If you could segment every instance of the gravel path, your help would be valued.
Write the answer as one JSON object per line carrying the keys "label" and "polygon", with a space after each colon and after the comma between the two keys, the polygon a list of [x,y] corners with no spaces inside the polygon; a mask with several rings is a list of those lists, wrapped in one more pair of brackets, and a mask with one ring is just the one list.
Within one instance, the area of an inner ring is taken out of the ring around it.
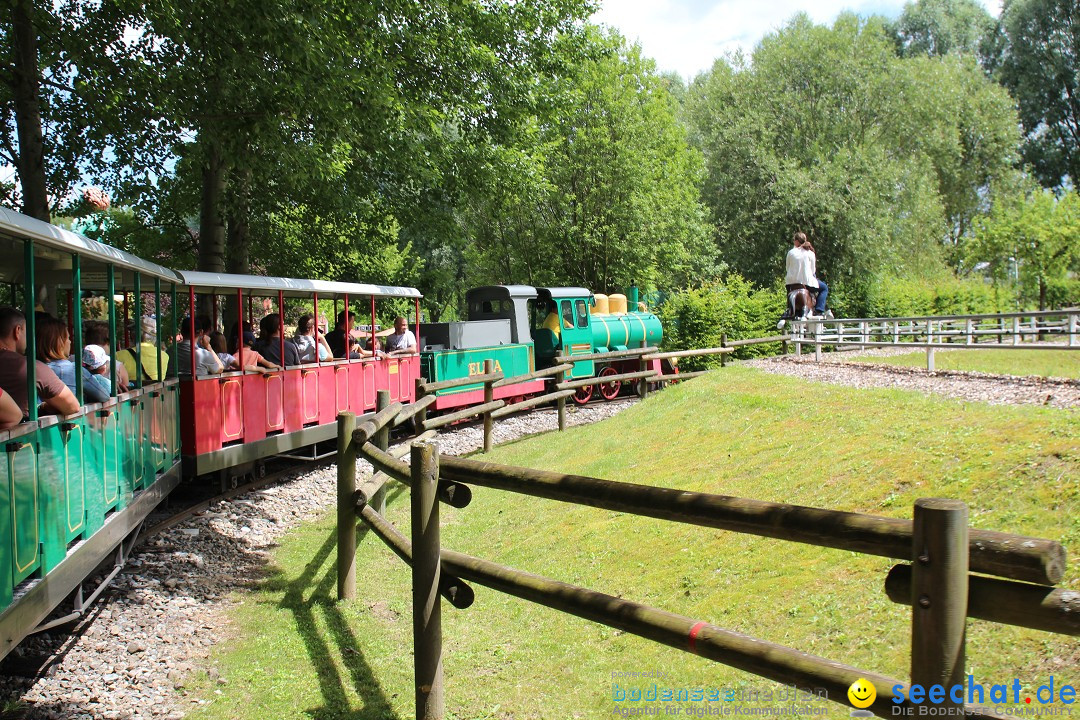
{"label": "gravel path", "polygon": [[882,348],[852,353],[825,353],[820,363],[814,361],[812,353],[797,357],[792,355],[744,361],[744,365],[759,368],[765,371],[856,388],[885,387],[906,389],[938,394],[970,401],[1000,404],[1044,405],[1059,408],[1080,408],[1080,381],[1032,376],[1019,377],[968,371],[939,370],[932,372],[919,368],[849,361],[857,356],[861,359],[911,353],[909,349]]}
{"label": "gravel path", "polygon": [[[201,701],[185,691],[185,679],[197,668],[207,667],[207,659],[216,641],[228,636],[227,609],[242,599],[242,593],[234,593],[259,582],[270,551],[287,531],[331,508],[336,499],[336,467],[328,465],[298,471],[294,477],[224,502],[145,543],[94,609],[94,618],[81,636],[67,639],[47,633],[29,639],[11,654],[63,651],[53,673],[36,681],[0,675],[0,718],[6,706],[16,706],[19,718],[147,720],[154,717],[176,720]],[[557,428],[557,415],[550,409],[497,420],[494,441],[498,443]],[[462,454],[482,446],[482,426],[475,425],[441,433],[438,443],[441,453]],[[629,407],[635,401],[628,399],[569,411],[568,425],[581,425],[605,419]],[[229,681],[210,666],[210,678],[224,687]],[[371,466],[358,460],[359,475],[370,475]]]}

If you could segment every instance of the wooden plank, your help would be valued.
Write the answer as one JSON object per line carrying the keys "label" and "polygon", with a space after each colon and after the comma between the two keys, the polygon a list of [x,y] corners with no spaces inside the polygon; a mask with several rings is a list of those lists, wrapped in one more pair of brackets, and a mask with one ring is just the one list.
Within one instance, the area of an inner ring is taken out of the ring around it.
{"label": "wooden plank", "polygon": [[554,358],[557,363],[574,363],[586,361],[594,361],[634,357],[638,357],[645,354],[659,349],[655,347],[648,347],[646,348],[634,348],[626,350],[570,356],[561,356]]}
{"label": "wooden plank", "polygon": [[566,398],[575,394],[577,390],[564,390],[544,395],[526,399],[525,401],[508,405],[491,413],[492,417],[497,419],[516,412],[549,402],[556,401],[561,398]]}
{"label": "wooden plank", "polygon": [[710,355],[732,353],[735,349],[729,346],[728,347],[708,348],[667,352],[661,353],[654,353],[646,356],[642,359],[649,360],[653,360]]}
{"label": "wooden plank", "polygon": [[573,389],[595,384],[606,384],[611,382],[629,380],[634,380],[655,377],[658,373],[654,370],[647,370],[601,377],[595,376],[588,378],[563,382],[556,385],[557,390],[562,390]]}
{"label": "wooden plank", "polygon": [[501,371],[496,373],[472,375],[466,377],[434,382],[423,383],[419,387],[421,391],[425,394],[436,392],[442,390],[469,385],[501,380],[505,377]]}
{"label": "wooden plank", "polygon": [[562,372],[573,368],[573,363],[564,363],[548,368],[536,371],[523,375],[506,377],[493,383],[493,388],[497,388],[526,382],[544,377],[555,376]]}
{"label": "wooden plank", "polygon": [[499,409],[505,405],[505,401],[500,399],[492,402],[476,406],[457,412],[428,419],[424,423],[424,430],[442,427],[453,422],[473,417],[491,411]]}

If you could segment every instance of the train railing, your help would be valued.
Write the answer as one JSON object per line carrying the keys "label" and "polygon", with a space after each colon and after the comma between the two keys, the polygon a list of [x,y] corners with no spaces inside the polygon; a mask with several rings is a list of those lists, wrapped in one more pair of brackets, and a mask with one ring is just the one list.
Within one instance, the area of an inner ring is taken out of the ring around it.
{"label": "train railing", "polygon": [[[356,598],[356,524],[362,522],[412,568],[412,588],[416,717],[428,720],[444,717],[444,692],[440,596],[461,610],[471,606],[475,597],[470,582],[618,629],[787,685],[814,692],[826,691],[828,699],[842,704],[850,686],[861,678],[872,683],[878,695],[868,710],[881,717],[918,714],[928,706],[911,703],[910,686],[964,686],[966,617],[1080,636],[1080,596],[1052,586],[1065,575],[1065,550],[1057,541],[969,528],[967,505],[957,500],[926,498],[915,501],[912,520],[907,520],[614,481],[440,455],[428,431],[404,448],[387,451],[389,429],[416,416],[422,409],[381,400],[382,409],[359,425],[352,413],[338,415],[338,600]],[[912,605],[911,683],[731,631],[712,624],[442,548],[439,529],[439,502],[463,509],[470,503],[472,485],[700,526],[903,560],[890,570],[884,586],[891,601]],[[392,478],[410,487],[410,538],[406,538],[370,501]],[[933,714],[990,715],[947,692]],[[373,478],[356,488],[356,457],[366,458],[377,471]]]}
{"label": "train railing", "polygon": [[1063,310],[1000,314],[841,319],[796,321],[792,323],[792,337],[796,355],[800,355],[805,344],[815,349],[815,359],[820,361],[822,346],[830,346],[836,349],[852,348],[893,347],[899,346],[927,351],[927,370],[935,370],[935,350],[978,349],[1073,350],[1080,349],[1080,308],[1068,308]]}

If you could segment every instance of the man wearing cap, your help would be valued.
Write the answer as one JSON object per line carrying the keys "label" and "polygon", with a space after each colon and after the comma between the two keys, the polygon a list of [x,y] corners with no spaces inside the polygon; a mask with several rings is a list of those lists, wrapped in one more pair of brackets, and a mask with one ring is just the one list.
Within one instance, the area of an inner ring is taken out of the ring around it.
{"label": "man wearing cap", "polygon": [[[84,347],[82,355],[82,364],[88,372],[87,380],[107,397],[111,395],[111,381],[105,378],[109,370],[109,355],[102,346],[90,344]],[[86,398],[92,397],[88,392]]]}
{"label": "man wearing cap", "polygon": [[140,334],[139,351],[139,367],[136,366],[136,353],[134,347],[121,350],[117,353],[117,361],[122,363],[133,383],[141,387],[151,382],[161,381],[161,367],[168,367],[169,361],[169,356],[162,347],[159,355],[157,344],[157,322],[154,317],[143,316],[135,330]]}

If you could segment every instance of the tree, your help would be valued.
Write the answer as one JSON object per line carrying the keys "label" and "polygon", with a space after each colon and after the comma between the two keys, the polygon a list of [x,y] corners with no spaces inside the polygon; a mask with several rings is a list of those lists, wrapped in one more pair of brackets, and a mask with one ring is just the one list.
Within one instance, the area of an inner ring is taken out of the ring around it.
{"label": "tree", "polygon": [[975,0],[918,0],[905,4],[902,14],[891,29],[895,36],[900,54],[906,57],[923,56],[944,56],[952,54],[966,54],[984,58],[992,51],[996,22],[984,7]]}
{"label": "tree", "polygon": [[[201,174],[199,265],[201,269],[242,271],[247,262],[243,247],[262,245],[249,235],[258,226],[249,219],[259,214],[291,215],[290,203],[297,203],[338,229],[351,218],[365,217],[363,205],[397,206],[440,175],[432,165],[448,132],[454,136],[496,136],[530,109],[537,74],[545,71],[549,46],[590,10],[585,0],[512,2],[508,0],[355,5],[342,1],[313,5],[292,0],[231,0],[224,9],[218,0],[157,5],[148,22],[174,61],[168,65],[168,92],[159,99],[176,125],[194,128],[193,140],[178,150],[190,171]],[[259,191],[270,185],[277,195]]]}
{"label": "tree", "polygon": [[825,278],[851,287],[881,275],[932,276],[944,272],[942,245],[950,249],[970,233],[971,218],[981,210],[996,181],[1011,173],[1012,150],[1016,145],[1015,117],[1005,93],[981,73],[969,57],[901,58],[880,19],[843,14],[831,28],[815,25],[804,15],[796,16],[780,31],[763,39],[749,60],[739,55],[722,60],[692,83],[686,111],[693,138],[705,154],[707,171],[703,196],[718,230],[717,241],[724,261],[749,280],[769,287],[778,274],[793,231],[800,228],[810,234],[819,255],[819,267]]}
{"label": "tree", "polygon": [[164,144],[154,114],[146,101],[147,87],[154,76],[147,61],[153,58],[154,47],[131,29],[141,24],[137,6],[129,8],[127,3],[100,3],[87,0],[65,0],[55,3],[14,0],[4,10],[6,17],[0,28],[0,41],[9,52],[0,63],[0,159],[16,168],[19,184],[5,189],[0,202],[21,207],[22,213],[48,221],[57,208],[69,202],[73,189],[88,176],[94,183],[107,179],[114,184],[149,170],[159,170]]}
{"label": "tree", "polygon": [[668,80],[657,74],[653,64],[616,34],[602,35],[598,29],[590,29],[591,56],[574,71],[556,80],[555,103],[521,138],[521,151],[508,148],[490,157],[503,169],[487,175],[490,191],[470,214],[475,223],[475,257],[490,278],[537,284],[579,284],[598,291],[621,290],[633,283],[648,287],[679,285],[708,268],[713,258],[704,211],[698,199],[703,166],[700,154],[688,146],[686,130],[677,119],[677,102],[667,89]]}
{"label": "tree", "polygon": [[1004,55],[997,74],[1016,99],[1025,136],[1023,156],[1044,188],[1075,186],[1080,175],[1080,6],[1073,0],[1007,0],[1002,11],[1001,24],[1006,40]]}
{"label": "tree", "polygon": [[1053,305],[1072,304],[1080,300],[1080,282],[1069,280],[1069,274],[1080,272],[1080,196],[1071,191],[1058,196],[1051,191],[1043,189],[999,200],[986,217],[980,218],[969,260],[970,264],[986,263],[988,274],[998,283],[1018,282],[1021,300],[1037,300],[1041,311]]}

